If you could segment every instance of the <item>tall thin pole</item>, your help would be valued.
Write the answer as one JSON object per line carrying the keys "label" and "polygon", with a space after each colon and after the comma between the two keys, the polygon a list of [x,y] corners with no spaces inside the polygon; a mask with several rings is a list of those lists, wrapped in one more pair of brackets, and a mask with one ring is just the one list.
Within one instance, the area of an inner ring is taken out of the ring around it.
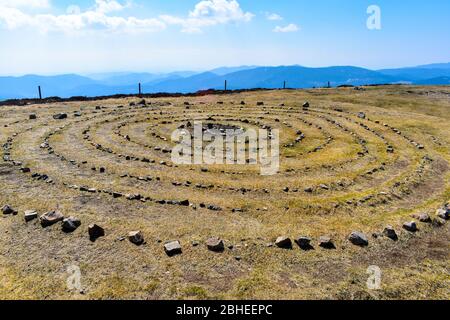
{"label": "tall thin pole", "polygon": [[283,85],[283,89],[286,89],[286,81],[284,81]]}
{"label": "tall thin pole", "polygon": [[142,87],[141,89],[141,83],[139,83],[139,95],[143,94],[142,93],[142,89],[141,91]]}
{"label": "tall thin pole", "polygon": [[224,90],[227,91],[227,80],[225,80],[224,86]]}
{"label": "tall thin pole", "polygon": [[42,99],[42,97],[41,86],[38,86],[39,98],[41,101]]}

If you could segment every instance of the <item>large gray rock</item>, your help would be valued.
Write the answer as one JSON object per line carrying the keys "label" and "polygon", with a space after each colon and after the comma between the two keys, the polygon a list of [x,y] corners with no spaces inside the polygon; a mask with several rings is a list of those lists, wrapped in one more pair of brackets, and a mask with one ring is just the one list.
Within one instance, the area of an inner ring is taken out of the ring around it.
{"label": "large gray rock", "polygon": [[71,217],[64,219],[62,223],[62,230],[67,233],[73,232],[74,231],[81,225],[81,221],[77,218]]}
{"label": "large gray rock", "polygon": [[428,214],[424,213],[420,214],[417,217],[418,220],[423,223],[430,223],[432,222],[431,218]]}
{"label": "large gray rock", "polygon": [[56,120],[62,120],[67,118],[67,114],[65,113],[60,113],[53,115],[53,118]]}
{"label": "large gray rock", "polygon": [[291,249],[292,247],[292,242],[290,238],[283,236],[281,236],[276,239],[275,244],[277,247],[285,249]]}
{"label": "large gray rock", "polygon": [[61,212],[57,211],[51,211],[44,214],[39,218],[41,223],[42,227],[47,227],[52,225],[63,220],[64,218],[63,214]]}
{"label": "large gray rock", "polygon": [[310,238],[305,236],[301,236],[295,240],[295,243],[303,250],[312,250],[313,248],[310,243],[313,240]]}
{"label": "large gray rock", "polygon": [[132,231],[128,233],[128,238],[130,242],[136,245],[140,245],[144,243],[144,239],[143,235],[141,231]]}
{"label": "large gray rock", "polygon": [[321,236],[319,239],[319,246],[325,249],[336,249],[336,248],[331,238],[327,236]]}
{"label": "large gray rock", "polygon": [[407,222],[403,224],[403,228],[408,231],[411,232],[416,232],[418,230],[417,227],[416,223],[413,221],[411,222]]}
{"label": "large gray rock", "polygon": [[220,252],[224,251],[224,241],[216,237],[214,237],[207,240],[206,243],[208,250],[215,252]]}
{"label": "large gray rock", "polygon": [[353,244],[359,246],[368,246],[368,240],[366,236],[363,233],[354,231],[354,232],[351,233],[349,237],[349,241]]}
{"label": "large gray rock", "polygon": [[440,218],[445,220],[449,220],[450,216],[450,209],[446,207],[442,207],[444,208],[439,209],[436,211],[436,215]]}
{"label": "large gray rock", "polygon": [[386,226],[384,230],[383,231],[383,235],[395,241],[399,239],[398,238],[397,234],[395,230],[392,226]]}
{"label": "large gray rock", "polygon": [[173,256],[182,253],[182,249],[179,241],[173,241],[169,242],[164,245],[164,249],[167,255],[169,256]]}
{"label": "large gray rock", "polygon": [[26,222],[30,222],[31,221],[38,218],[38,214],[37,211],[33,210],[26,210],[24,214],[24,218]]}
{"label": "large gray rock", "polygon": [[105,230],[101,227],[96,224],[92,224],[88,226],[88,233],[91,241],[94,241],[100,237],[103,237],[105,234]]}
{"label": "large gray rock", "polygon": [[17,213],[17,212],[12,206],[7,204],[2,207],[2,213],[5,215],[12,215],[10,214],[16,215]]}

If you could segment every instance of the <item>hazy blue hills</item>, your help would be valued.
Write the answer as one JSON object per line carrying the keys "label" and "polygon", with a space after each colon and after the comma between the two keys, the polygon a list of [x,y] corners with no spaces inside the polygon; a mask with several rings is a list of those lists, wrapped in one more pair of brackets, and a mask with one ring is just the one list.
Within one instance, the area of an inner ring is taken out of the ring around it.
{"label": "hazy blue hills", "polygon": [[436,64],[431,64],[419,66],[418,68],[433,69],[450,69],[450,63],[434,63]]}
{"label": "hazy blue hills", "polygon": [[223,67],[214,69],[209,72],[216,74],[217,75],[224,75],[240,71],[249,70],[257,68],[259,66],[241,66],[237,67]]}
{"label": "hazy blue hills", "polygon": [[96,96],[118,94],[133,94],[138,92],[138,83],[142,83],[143,93],[165,92],[172,93],[178,92],[185,93],[209,89],[223,89],[227,79],[228,89],[271,88],[281,88],[285,80],[287,88],[307,88],[328,86],[328,81],[331,86],[407,83],[425,85],[450,85],[450,63],[440,63],[407,68],[372,70],[350,66],[342,66],[318,68],[311,68],[300,66],[259,67],[255,66],[225,67],[201,73],[186,71],[175,72],[163,74],[123,72],[119,73],[108,73],[83,76],[72,74],[53,76],[28,75],[19,77],[0,77],[0,99],[25,98],[33,98],[38,96],[37,86],[41,85],[43,97],[56,96],[64,98],[74,96]]}
{"label": "hazy blue hills", "polygon": [[46,77],[35,75],[28,75],[20,77],[0,77],[0,99],[36,97],[38,92],[37,87],[38,85],[42,86],[46,96],[55,96],[67,93],[70,89],[96,83],[95,81],[89,78],[71,74],[66,75],[62,75]]}
{"label": "hazy blue hills", "polygon": [[450,77],[441,76],[443,77],[438,77],[430,79],[416,81],[415,84],[422,85],[450,85]]}
{"label": "hazy blue hills", "polygon": [[[389,69],[379,70],[379,72],[388,75],[404,79],[404,81],[408,81],[413,82],[420,81],[420,83],[427,84],[427,79],[433,79],[443,77],[450,77],[450,63],[445,64],[434,64],[415,67],[407,68],[393,69]],[[434,84],[433,82],[428,84]]]}

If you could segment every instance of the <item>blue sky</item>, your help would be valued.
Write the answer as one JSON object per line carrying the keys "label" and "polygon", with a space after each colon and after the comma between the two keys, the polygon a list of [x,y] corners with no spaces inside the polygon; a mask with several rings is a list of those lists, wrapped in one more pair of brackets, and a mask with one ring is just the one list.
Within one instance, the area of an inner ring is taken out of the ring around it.
{"label": "blue sky", "polygon": [[[121,71],[164,72],[178,70],[205,70],[221,66],[254,65],[288,65],[297,64],[307,66],[354,65],[371,68],[397,67],[450,61],[450,1],[438,0],[371,0],[276,0],[88,0],[76,1],[60,0],[0,0],[0,75],[86,73]],[[365,24],[369,16],[366,9],[371,5],[377,5],[381,11],[381,30],[369,30]]]}

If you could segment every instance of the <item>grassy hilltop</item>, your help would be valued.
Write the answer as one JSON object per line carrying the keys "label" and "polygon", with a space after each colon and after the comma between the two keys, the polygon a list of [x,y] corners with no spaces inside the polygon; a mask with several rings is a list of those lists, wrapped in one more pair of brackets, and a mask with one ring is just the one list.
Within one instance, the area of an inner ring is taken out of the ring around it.
{"label": "grassy hilltop", "polygon": [[[0,207],[9,204],[18,214],[0,214],[0,299],[288,299],[450,299],[449,227],[447,222],[436,214],[450,199],[450,87],[381,86],[362,88],[260,91],[235,94],[149,99],[130,98],[20,106],[0,107],[0,139],[3,146],[0,164]],[[281,130],[281,172],[273,176],[260,176],[258,167],[245,165],[177,166],[170,161],[171,133],[181,125],[194,120],[259,129],[264,125]],[[25,223],[24,213],[33,209],[40,215],[53,210],[79,219],[82,225],[70,233],[62,232],[60,222],[43,229],[37,218]],[[71,291],[66,288],[67,267],[77,265],[81,271],[82,291]],[[368,267],[375,265],[383,271],[380,290],[369,290],[366,285]],[[175,239],[180,242],[183,253],[170,257],[164,252],[164,244]],[[89,240],[88,227],[91,223],[104,227],[105,235],[94,242]],[[368,246],[356,246],[347,239],[353,230],[362,233],[368,239]],[[204,243],[213,236],[223,240],[224,252],[211,252]],[[127,239],[129,231],[141,231],[145,242],[138,247]],[[310,237],[313,250],[303,250],[293,241],[302,236]],[[292,250],[277,247],[276,239],[281,236],[289,237],[293,242]],[[320,247],[319,240],[327,235],[336,247],[331,250]],[[398,236],[396,242],[382,234],[386,226],[392,226]],[[416,221],[418,232],[407,231],[402,224]],[[58,112],[67,114],[67,119],[53,119]],[[301,107],[306,100],[311,105],[307,110]],[[295,142],[302,133],[305,138]]]}

